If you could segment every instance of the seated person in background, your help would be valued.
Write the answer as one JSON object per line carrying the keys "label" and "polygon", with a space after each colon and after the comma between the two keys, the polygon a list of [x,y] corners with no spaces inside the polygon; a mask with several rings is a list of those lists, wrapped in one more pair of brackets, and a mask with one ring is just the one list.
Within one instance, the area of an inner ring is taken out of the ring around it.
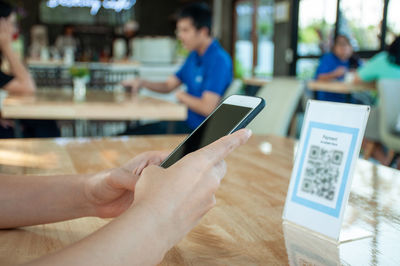
{"label": "seated person in background", "polygon": [[[377,81],[381,79],[399,79],[399,85],[400,83],[400,36],[397,36],[391,44],[387,50],[379,53],[374,56],[364,65],[359,68],[355,76],[354,83]],[[379,144],[374,141],[365,138],[364,145],[364,149],[366,149],[370,152],[373,157],[382,163],[387,163],[387,155],[384,148]],[[400,168],[400,158],[397,163],[397,168]],[[369,129],[369,125],[367,125],[367,133]],[[376,131],[375,127],[370,130]],[[370,115],[370,120],[374,117]],[[399,122],[400,120],[400,113],[399,115]],[[371,148],[366,148],[369,146]]]}
{"label": "seated person in background", "polygon": [[[183,9],[179,15],[177,25],[177,31],[178,37],[182,42],[183,46],[191,52],[181,68],[175,75],[171,76],[164,82],[151,82],[146,80],[138,79],[130,80],[122,82],[122,86],[131,87],[134,92],[143,87],[162,93],[168,93],[178,88],[183,82],[187,87],[187,92],[179,91],[176,94],[177,99],[188,107],[188,116],[186,122],[178,123],[175,128],[175,133],[189,133],[199,125],[218,105],[224,93],[232,81],[233,75],[232,61],[229,55],[211,35],[211,12],[209,8],[206,4],[193,4]],[[148,125],[138,129],[128,130],[127,134],[167,133],[165,123],[160,123]]]}
{"label": "seated person in background", "polygon": [[400,79],[400,36],[395,38],[395,39],[389,47],[387,51],[381,52],[371,58],[366,64],[359,68],[355,76],[355,82],[367,82],[376,81],[380,79]]}
{"label": "seated person in background", "polygon": [[166,253],[199,223],[201,219],[216,203],[215,194],[226,171],[225,157],[236,148],[247,141],[252,133],[248,130],[242,129],[186,156],[173,165],[166,169],[157,166],[169,155],[164,152],[149,152],[139,155],[123,166],[103,171],[99,173],[64,176],[20,176],[0,175],[0,229],[11,228],[55,222],[89,216],[106,218],[119,216],[91,235],[63,249],[32,262],[28,265],[159,265]]}
{"label": "seated person in background", "polygon": [[23,65],[18,56],[13,50],[12,47],[13,35],[17,32],[16,23],[16,15],[8,4],[6,4],[0,1],[0,50],[1,56],[8,61],[12,75],[8,75],[0,71],[0,87],[10,92],[31,92],[35,91],[35,85],[29,73]]}
{"label": "seated person in background", "polygon": [[[326,54],[321,57],[319,65],[316,71],[315,79],[319,81],[344,81],[345,74],[351,69],[355,69],[360,65],[360,61],[353,55],[353,49],[348,38],[344,35],[337,35],[334,40],[334,44],[331,52]],[[328,92],[317,92],[315,97],[319,100],[341,102],[346,102],[347,98],[345,94],[334,93]]]}
{"label": "seated person in background", "polygon": [[[10,67],[10,73],[6,74],[0,70],[0,89],[4,89],[10,93],[31,93],[35,91],[35,85],[29,73],[13,50],[11,45],[13,37],[16,31],[16,17],[15,13],[10,5],[0,0],[0,59],[3,58],[7,61]],[[57,137],[60,133],[54,121],[34,120],[22,120],[21,124],[24,129],[26,137]],[[14,138],[13,121],[0,119],[0,138]]]}
{"label": "seated person in background", "polygon": [[74,27],[71,25],[65,25],[63,28],[63,34],[57,37],[55,44],[56,47],[63,57],[68,49],[72,49],[71,50],[75,55],[77,52],[80,44],[78,39],[74,37]]}

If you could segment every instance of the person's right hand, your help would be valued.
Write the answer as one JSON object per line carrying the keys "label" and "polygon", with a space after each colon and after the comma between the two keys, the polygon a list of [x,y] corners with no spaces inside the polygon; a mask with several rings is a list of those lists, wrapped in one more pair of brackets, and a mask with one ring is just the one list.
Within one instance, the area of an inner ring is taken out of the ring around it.
{"label": "person's right hand", "polygon": [[343,66],[339,66],[341,67],[336,68],[333,73],[334,73],[335,77],[340,77],[344,76],[347,71],[347,68]]}
{"label": "person's right hand", "polygon": [[0,49],[2,49],[6,46],[11,44],[12,41],[13,27],[12,23],[5,18],[0,18]]}
{"label": "person's right hand", "polygon": [[156,166],[149,166],[144,169],[140,178],[136,185],[135,193],[135,197],[132,208],[141,206],[153,214],[161,224],[162,230],[166,235],[167,242],[170,248],[186,235],[216,203],[215,194],[226,171],[226,165],[223,159],[236,148],[246,142],[251,135],[251,131],[246,129],[242,129],[233,134],[226,136],[207,146],[195,152],[189,154],[170,167],[166,169]]}
{"label": "person's right hand", "polygon": [[135,78],[137,79],[126,80],[122,81],[121,84],[123,87],[128,88],[131,90],[131,93],[135,94],[139,92],[139,91],[143,86],[143,80],[139,79],[141,78]]}

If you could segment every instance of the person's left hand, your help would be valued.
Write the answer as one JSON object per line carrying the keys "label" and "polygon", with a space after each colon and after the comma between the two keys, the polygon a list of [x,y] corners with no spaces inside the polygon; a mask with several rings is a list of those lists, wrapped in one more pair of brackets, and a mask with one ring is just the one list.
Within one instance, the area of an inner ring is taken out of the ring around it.
{"label": "person's left hand", "polygon": [[180,90],[176,92],[175,95],[177,99],[179,102],[183,102],[183,99],[187,93],[184,91]]}
{"label": "person's left hand", "polygon": [[10,45],[12,41],[13,27],[11,22],[4,18],[0,18],[0,49],[4,49],[7,45]]}
{"label": "person's left hand", "polygon": [[169,152],[163,151],[155,151],[151,152],[146,152],[139,155],[120,167],[104,171],[94,175],[84,181],[85,196],[90,206],[93,206],[94,215],[103,218],[114,217],[119,215],[129,208],[134,198],[134,194],[135,186],[144,168],[150,165],[158,165],[168,156]]}

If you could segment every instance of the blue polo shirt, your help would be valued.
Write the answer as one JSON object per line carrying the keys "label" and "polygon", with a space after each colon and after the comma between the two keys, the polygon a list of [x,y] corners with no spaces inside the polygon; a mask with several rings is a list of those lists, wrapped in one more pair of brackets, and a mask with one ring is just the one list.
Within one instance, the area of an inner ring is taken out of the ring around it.
{"label": "blue polo shirt", "polygon": [[[181,68],[175,74],[178,79],[187,86],[187,93],[194,97],[201,98],[203,93],[207,91],[214,93],[222,97],[232,80],[233,76],[233,72],[232,61],[229,55],[220,45],[217,40],[213,40],[203,55],[199,55],[196,51],[192,51],[189,55]],[[195,129],[205,118],[205,117],[192,111],[193,110],[188,109],[188,114],[186,122],[190,128]]]}
{"label": "blue polo shirt", "polygon": [[[320,58],[320,62],[315,75],[315,79],[318,79],[319,74],[323,74],[328,73],[333,71],[337,68],[340,67],[344,67],[348,69],[349,69],[349,60],[343,61],[340,60],[335,54],[331,52],[324,55]],[[342,102],[346,102],[347,100],[347,95],[345,94],[326,92],[318,91],[316,94],[318,100],[329,101]],[[344,79],[344,75],[336,79],[339,81],[343,81]]]}

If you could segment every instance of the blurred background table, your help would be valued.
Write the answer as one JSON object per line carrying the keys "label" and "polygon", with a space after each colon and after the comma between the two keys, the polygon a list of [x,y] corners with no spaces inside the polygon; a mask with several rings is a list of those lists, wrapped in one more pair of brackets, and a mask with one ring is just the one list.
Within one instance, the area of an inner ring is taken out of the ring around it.
{"label": "blurred background table", "polygon": [[375,84],[371,83],[362,83],[358,84],[342,82],[338,81],[309,81],[307,84],[309,89],[312,91],[321,91],[337,93],[348,94],[368,90],[374,90],[376,89]]}
{"label": "blurred background table", "polygon": [[253,77],[251,78],[247,78],[243,79],[245,94],[251,96],[255,96],[258,92],[260,88],[264,86],[269,82],[271,81],[264,78],[259,78]]}
{"label": "blurred background table", "polygon": [[46,91],[39,91],[34,94],[10,95],[3,101],[2,114],[4,118],[13,119],[55,119],[59,120],[66,119],[112,120],[131,120],[146,119],[169,120],[182,120],[186,119],[186,107],[183,105],[149,97],[120,92],[92,91],[88,89],[85,100],[75,102],[72,90],[48,90]]}
{"label": "blurred background table", "polygon": [[[56,90],[40,90],[33,94],[9,95],[4,99],[1,110],[3,118],[10,119],[42,119],[65,120],[84,121],[88,120],[107,121],[141,120],[176,121],[182,121],[186,119],[187,113],[187,107],[181,104],[145,96],[137,95],[121,92],[113,92],[94,90],[88,90],[85,99],[81,101],[75,101],[72,89],[67,90],[61,89]],[[84,131],[76,135],[87,135]],[[84,127],[76,124],[75,126]]]}
{"label": "blurred background table", "polygon": [[[345,227],[349,224],[370,232],[373,237],[342,243],[338,245],[318,237],[310,240],[311,234],[283,227],[281,218],[292,167],[295,144],[291,139],[271,136],[253,136],[248,143],[235,151],[227,159],[228,171],[216,195],[217,204],[183,240],[167,253],[161,265],[288,265],[335,265],[398,265],[400,261],[398,250],[398,241],[400,237],[400,172],[383,166],[376,165],[361,159],[357,163],[349,204],[345,214]],[[51,140],[7,140],[0,142],[0,172],[4,174],[28,174],[33,176],[40,174],[58,174],[89,173],[120,165],[135,155],[148,150],[171,149],[183,140],[183,136],[157,136],[149,137],[94,139],[83,138],[74,140],[62,138]],[[0,230],[0,240],[2,244],[0,251],[0,265],[23,263],[60,249],[85,237],[111,220],[89,217],[51,224],[25,227],[11,230]]]}

